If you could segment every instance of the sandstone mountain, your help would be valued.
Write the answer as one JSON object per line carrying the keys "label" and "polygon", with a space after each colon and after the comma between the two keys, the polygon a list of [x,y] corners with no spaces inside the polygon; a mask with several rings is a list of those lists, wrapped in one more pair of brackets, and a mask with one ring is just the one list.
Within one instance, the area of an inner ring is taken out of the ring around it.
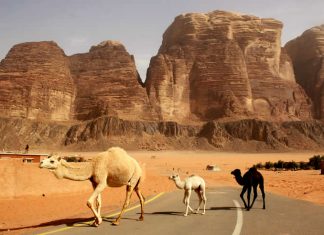
{"label": "sandstone mountain", "polygon": [[63,51],[59,48],[57,44],[53,42],[37,42],[33,43],[24,43],[14,46],[9,52],[5,59],[1,61],[0,68],[0,110],[1,116],[14,117],[18,117],[32,119],[56,120],[61,121],[69,120],[72,116],[73,112],[72,108],[74,100],[74,83],[68,65],[68,60]]}
{"label": "sandstone mountain", "polygon": [[142,86],[140,78],[135,66],[134,58],[129,54],[121,43],[114,41],[105,41],[97,45],[92,47],[88,53],[74,55],[69,57],[72,76],[76,85],[75,118],[79,120],[87,120],[106,115],[114,116],[129,120],[143,120],[152,119],[154,115],[150,107],[145,88]]}
{"label": "sandstone mountain", "polygon": [[304,88],[306,92],[312,100],[314,104],[315,117],[322,119],[324,118],[324,73],[324,24],[310,29],[305,31],[301,36],[295,39],[288,42],[285,47],[289,54],[292,60],[296,77],[297,82]]}
{"label": "sandstone mountain", "polygon": [[207,14],[193,13],[178,16],[164,33],[162,44],[157,55],[151,59],[147,80],[145,85],[152,104],[162,120],[170,120],[183,122],[189,119],[194,120],[208,121],[225,117],[234,117],[239,118],[252,116],[272,120],[294,120],[307,119],[311,117],[310,104],[303,90],[295,81],[292,65],[290,60],[285,51],[280,48],[282,23],[273,19],[262,19],[257,17],[220,11],[215,11]]}
{"label": "sandstone mountain", "polygon": [[280,42],[282,23],[274,19],[264,19],[253,16],[219,11],[215,11],[207,14],[193,13],[178,16],[164,33],[162,44],[156,56],[151,59],[145,83],[141,81],[136,69],[133,56],[129,54],[121,43],[114,41],[105,41],[93,47],[86,53],[67,56],[55,42],[40,42],[24,43],[14,46],[0,63],[0,146],[5,149],[22,149],[27,142],[32,148],[87,150],[103,150],[110,146],[117,145],[130,149],[148,149],[152,150],[171,149],[216,149],[248,151],[303,149],[321,149],[324,145],[324,123],[312,119],[312,100],[315,104],[316,118],[322,118],[324,114],[322,103],[323,57],[323,26],[308,30],[300,37],[281,48]]}
{"label": "sandstone mountain", "polygon": [[99,117],[103,115],[109,115],[131,120],[137,119],[144,120],[154,118],[145,89],[142,85],[132,56],[128,54],[123,45],[113,41],[105,41],[91,48],[89,53],[79,54],[67,57],[55,42],[36,42],[19,44],[13,47],[0,65],[0,108],[1,116],[26,118],[30,119],[60,121],[87,120]]}

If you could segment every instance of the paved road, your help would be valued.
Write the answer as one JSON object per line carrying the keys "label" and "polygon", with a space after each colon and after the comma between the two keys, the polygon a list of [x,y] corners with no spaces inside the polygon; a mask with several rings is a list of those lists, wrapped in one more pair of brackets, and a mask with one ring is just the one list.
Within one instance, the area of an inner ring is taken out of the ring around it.
{"label": "paved road", "polygon": [[[242,204],[239,197],[240,189],[236,188],[219,188],[215,189],[208,189],[207,194],[207,208],[206,215],[195,214],[191,214],[187,217],[182,216],[185,208],[182,202],[183,195],[181,190],[173,193],[166,193],[146,205],[145,210],[145,222],[136,221],[139,216],[139,208],[126,212],[119,226],[112,226],[110,222],[114,219],[106,216],[103,222],[98,228],[92,227],[85,223],[80,223],[73,227],[62,226],[43,229],[37,232],[40,234],[85,234],[112,234],[116,235],[123,234],[138,234],[145,235],[152,234],[157,235],[204,234],[216,234],[220,235],[239,234],[258,234],[267,235],[280,234],[284,235],[293,234],[297,234],[324,235],[324,207],[313,204],[305,201],[295,200],[267,193],[267,209],[263,211],[261,198],[255,202],[254,208],[250,211],[242,210],[240,206]],[[197,203],[197,196],[192,193],[191,203],[194,207]]]}

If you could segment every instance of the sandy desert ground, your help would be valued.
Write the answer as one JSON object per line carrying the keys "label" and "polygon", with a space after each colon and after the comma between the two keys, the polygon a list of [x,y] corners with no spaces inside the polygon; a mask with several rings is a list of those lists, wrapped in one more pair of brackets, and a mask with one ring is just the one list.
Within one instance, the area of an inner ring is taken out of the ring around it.
{"label": "sandy desert ground", "polygon": [[[25,164],[15,160],[0,160],[0,183],[1,187],[0,196],[0,234],[22,234],[44,226],[51,225],[69,224],[81,218],[91,218],[92,214],[85,204],[92,191],[91,182],[78,182],[67,180],[58,180],[48,171],[44,169],[39,169],[37,163]],[[192,174],[201,175],[206,181],[207,187],[228,186],[239,187],[230,173],[233,169],[240,168],[243,172],[254,164],[261,162],[282,160],[287,161],[306,161],[315,154],[322,154],[317,152],[293,153],[241,153],[190,151],[161,151],[157,152],[141,151],[133,151],[129,154],[137,159],[141,164],[145,164],[146,174],[143,186],[143,193],[147,197],[163,192],[177,190],[174,184],[168,178],[173,168],[178,169],[182,178]],[[262,170],[265,180],[265,192],[271,192],[293,198],[310,201],[317,204],[324,205],[324,175],[320,175],[320,171],[311,170],[303,171],[268,171]],[[121,207],[124,199],[125,188],[107,188],[103,194],[103,214]],[[208,164],[218,166],[222,171],[216,172],[206,170]],[[86,158],[90,158],[97,153],[72,153]],[[135,202],[137,198],[133,196],[132,200]],[[65,155],[71,155],[71,153],[61,153]]]}

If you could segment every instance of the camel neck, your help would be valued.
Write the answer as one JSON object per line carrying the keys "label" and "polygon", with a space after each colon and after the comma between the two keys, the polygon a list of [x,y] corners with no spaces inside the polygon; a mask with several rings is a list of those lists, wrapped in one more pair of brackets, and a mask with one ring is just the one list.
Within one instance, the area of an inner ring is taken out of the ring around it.
{"label": "camel neck", "polygon": [[241,175],[236,175],[235,178],[238,184],[243,186],[244,184],[244,183],[243,179]]}
{"label": "camel neck", "polygon": [[54,171],[55,176],[60,179],[64,178],[77,181],[82,181],[90,179],[92,175],[92,165],[90,162],[82,163],[77,163],[74,165],[69,164],[65,162],[65,163],[60,164],[58,168]]}
{"label": "camel neck", "polygon": [[180,180],[180,178],[179,178],[174,181],[176,185],[176,187],[180,189],[184,189],[185,182]]}

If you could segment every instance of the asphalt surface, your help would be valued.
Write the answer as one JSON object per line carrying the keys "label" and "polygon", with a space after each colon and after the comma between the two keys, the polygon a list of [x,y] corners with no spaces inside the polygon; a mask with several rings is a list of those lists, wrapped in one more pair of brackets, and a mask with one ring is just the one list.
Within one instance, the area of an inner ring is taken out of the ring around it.
{"label": "asphalt surface", "polygon": [[[231,234],[258,234],[267,235],[280,234],[284,235],[293,234],[297,234],[324,235],[324,207],[300,200],[295,200],[266,192],[266,209],[262,210],[262,200],[259,195],[251,211],[247,211],[241,207],[243,204],[239,198],[240,188],[225,188],[211,188],[207,189],[207,209],[205,215],[197,214],[190,214],[186,217],[182,216],[186,207],[182,204],[183,193],[180,189],[177,192],[164,194],[145,205],[145,214],[144,221],[137,221],[140,212],[140,208],[133,209],[124,214],[119,226],[112,226],[111,223],[116,216],[104,216],[104,222],[98,227],[92,227],[86,222],[81,222],[70,226],[63,225],[44,228],[32,234],[81,234],[112,234],[116,235],[123,234],[138,234],[145,235],[152,234],[156,235],[203,234],[205,235],[210,234],[226,235]],[[199,200],[193,191],[191,198],[191,207],[195,208]]]}

